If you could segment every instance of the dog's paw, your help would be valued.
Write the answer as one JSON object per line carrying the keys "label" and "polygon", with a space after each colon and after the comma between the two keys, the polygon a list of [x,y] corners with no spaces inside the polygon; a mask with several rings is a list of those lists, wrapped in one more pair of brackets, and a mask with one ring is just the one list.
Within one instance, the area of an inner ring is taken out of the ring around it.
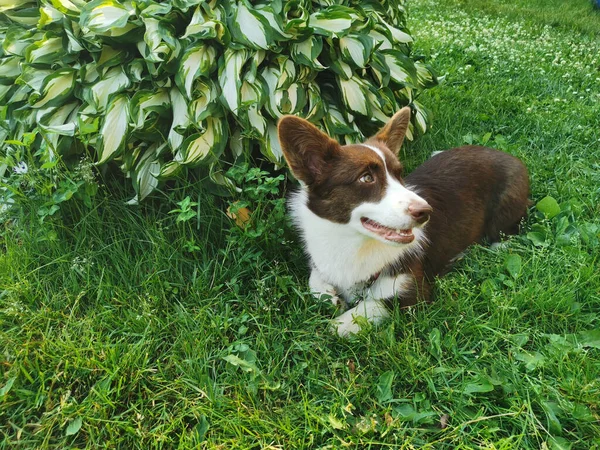
{"label": "dog's paw", "polygon": [[386,307],[379,300],[367,300],[360,303],[355,307],[350,309],[334,319],[332,324],[334,329],[340,337],[348,337],[359,332],[363,328],[369,327],[369,324],[376,325],[380,323],[390,316]]}
{"label": "dog's paw", "polygon": [[332,321],[332,327],[333,331],[337,333],[341,337],[346,338],[359,332],[361,328],[359,324],[355,322],[355,317],[352,315],[353,311],[349,310],[342,314]]}
{"label": "dog's paw", "polygon": [[334,286],[322,280],[320,274],[315,270],[313,270],[310,277],[309,284],[310,290],[313,297],[319,300],[327,300],[331,301],[333,305],[339,308],[345,308],[345,302],[340,298],[336,289]]}

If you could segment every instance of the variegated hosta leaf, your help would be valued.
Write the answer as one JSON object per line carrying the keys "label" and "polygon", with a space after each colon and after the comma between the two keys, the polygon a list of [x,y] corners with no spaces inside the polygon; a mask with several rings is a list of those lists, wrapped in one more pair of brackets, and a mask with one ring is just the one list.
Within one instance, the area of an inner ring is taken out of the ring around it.
{"label": "variegated hosta leaf", "polygon": [[[99,164],[118,158],[123,171],[131,176],[140,200],[162,179],[186,172],[188,167],[208,164],[209,178],[215,184],[226,185],[221,164],[250,159],[252,152],[259,150],[277,166],[282,160],[276,130],[277,119],[286,113],[305,117],[344,143],[362,139],[361,126],[372,127],[418,96],[421,91],[439,82],[427,64],[411,59],[411,38],[406,32],[405,0],[384,0],[363,2],[330,0],[251,1],[143,0],[0,0],[0,39],[0,100],[10,114],[0,125],[0,139],[19,140],[28,133],[39,132],[43,138],[36,155],[77,159],[76,151],[86,148],[97,152]],[[425,131],[428,118],[425,109],[415,102],[412,129]]]}
{"label": "variegated hosta leaf", "polygon": [[136,196],[127,203],[129,204],[137,204],[153,191],[158,185],[158,177],[160,173],[160,165],[157,160],[157,156],[159,144],[154,144],[146,150],[135,164],[135,168],[133,171],[134,187],[136,191]]}
{"label": "variegated hosta leaf", "polygon": [[342,54],[346,60],[353,63],[360,68],[364,68],[369,60],[373,47],[373,42],[371,37],[357,34],[358,35],[351,35],[340,38],[339,43]]}
{"label": "variegated hosta leaf", "polygon": [[208,76],[216,67],[216,50],[211,46],[202,43],[201,45],[190,47],[184,54],[181,60],[178,72],[175,78],[175,81],[179,87],[186,95],[189,100],[192,94],[192,84],[197,77],[204,76]]}
{"label": "variegated hosta leaf", "polygon": [[339,85],[342,92],[342,96],[345,106],[352,112],[366,116],[370,115],[370,106],[367,97],[367,89],[363,82],[357,76],[346,80],[338,78]]}
{"label": "variegated hosta leaf", "polygon": [[131,83],[121,66],[110,69],[104,76],[102,80],[95,83],[91,88],[84,90],[84,96],[88,102],[90,107],[93,112],[100,112],[104,111],[110,96],[116,93],[121,92],[129,87]]}
{"label": "variegated hosta leaf", "polygon": [[266,121],[259,111],[261,105],[262,85],[258,84],[259,83],[254,84],[244,81],[242,85],[241,92],[242,104],[247,107],[247,115],[249,124],[258,134],[259,139],[265,136],[267,124]]}
{"label": "variegated hosta leaf", "polygon": [[214,39],[223,44],[228,43],[230,39],[229,32],[222,22],[214,18],[208,19],[205,11],[200,5],[196,9],[192,18],[186,29],[182,39],[190,37],[199,40]]}
{"label": "variegated hosta leaf", "polygon": [[40,40],[35,42],[27,47],[25,54],[28,63],[37,64],[52,63],[58,60],[66,53],[62,43],[62,38],[58,36],[52,36],[51,34],[47,34]]}
{"label": "variegated hosta leaf", "polygon": [[241,0],[237,6],[234,18],[232,22],[232,30],[235,40],[242,43],[251,48],[258,49],[266,49],[273,43],[273,31],[268,21],[264,16],[260,14],[250,5],[243,0]]}
{"label": "variegated hosta leaf", "polygon": [[222,96],[222,102],[233,114],[237,114],[240,103],[241,73],[241,68],[248,58],[248,52],[244,50],[237,50],[227,49],[223,57],[223,62],[219,64],[219,80]]}
{"label": "variegated hosta leaf", "polygon": [[15,56],[9,57],[0,60],[0,80],[4,79],[8,80],[16,78],[20,75],[21,71],[20,63],[21,59]]}
{"label": "variegated hosta leaf", "polygon": [[223,151],[227,143],[228,137],[228,127],[226,122],[220,118],[207,118],[205,132],[192,135],[186,139],[181,147],[181,151],[175,155],[175,161],[181,164],[193,166],[201,164],[212,159],[217,159]]}
{"label": "variegated hosta leaf", "polygon": [[351,29],[353,22],[358,19],[358,15],[354,9],[342,6],[335,5],[327,8],[325,10],[314,13],[310,16],[309,22],[309,26],[313,29],[315,33],[325,35],[331,37],[340,37],[349,33]]}
{"label": "variegated hosta leaf", "polygon": [[311,36],[303,41],[291,44],[291,55],[293,60],[297,63],[306,65],[314,69],[319,70],[326,69],[317,59],[323,48],[323,44],[322,37],[318,36]]}
{"label": "variegated hosta leaf", "polygon": [[273,163],[278,165],[282,163],[283,157],[283,153],[279,141],[278,137],[277,128],[272,122],[268,126],[266,140],[264,144],[261,148],[262,153]]}
{"label": "variegated hosta leaf", "polygon": [[147,90],[143,91],[138,91],[131,100],[131,118],[135,129],[143,129],[146,119],[150,113],[155,112],[161,113],[166,111],[171,102],[168,91],[166,89],[162,89],[156,92]]}
{"label": "variegated hosta leaf", "polygon": [[188,108],[190,119],[193,123],[199,123],[203,121],[208,117],[214,114],[217,110],[222,109],[218,101],[219,99],[219,94],[216,85],[211,81],[207,82],[209,83],[197,82],[193,94],[194,99],[189,104]]}
{"label": "variegated hosta leaf", "polygon": [[383,54],[385,62],[389,69],[389,75],[396,83],[403,84],[413,85],[416,78],[416,69],[413,61],[401,52],[393,50],[386,50]]}
{"label": "variegated hosta leaf", "polygon": [[75,86],[76,71],[72,69],[61,69],[44,78],[41,95],[29,97],[31,103],[33,100],[32,108],[40,108],[46,106],[56,105],[61,103],[70,96]]}
{"label": "variegated hosta leaf", "polygon": [[178,132],[181,130],[185,130],[191,122],[188,113],[188,107],[184,98],[177,87],[172,87],[169,93],[173,114],[173,118],[168,137],[168,141],[173,152],[178,151],[183,140],[183,136]]}
{"label": "variegated hosta leaf", "polygon": [[132,4],[118,2],[113,0],[94,0],[84,5],[81,11],[79,24],[84,29],[94,32],[101,33],[116,28],[123,28],[129,19],[136,12]]}
{"label": "variegated hosta leaf", "polygon": [[113,98],[107,108],[104,122],[100,131],[100,140],[101,140],[98,163],[101,164],[113,158],[124,146],[128,136],[129,122],[129,98],[125,95],[121,94]]}
{"label": "variegated hosta leaf", "polygon": [[420,133],[425,133],[427,129],[428,118],[428,114],[423,105],[414,100],[413,105],[415,109],[415,122],[418,129]]}

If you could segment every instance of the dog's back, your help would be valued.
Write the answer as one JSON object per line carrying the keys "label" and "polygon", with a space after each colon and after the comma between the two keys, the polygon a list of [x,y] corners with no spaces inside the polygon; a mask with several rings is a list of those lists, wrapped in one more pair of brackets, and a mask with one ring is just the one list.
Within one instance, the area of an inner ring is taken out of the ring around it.
{"label": "dog's back", "polygon": [[451,260],[467,248],[470,244],[484,240],[492,242],[498,241],[502,234],[515,234],[518,230],[519,222],[526,214],[529,203],[528,199],[529,185],[527,169],[520,160],[506,153],[483,147],[473,146],[466,146],[441,152],[425,162],[405,178],[406,184],[411,187],[429,203],[433,208],[427,228],[427,235],[429,243],[424,262],[425,273],[429,278],[445,272]]}

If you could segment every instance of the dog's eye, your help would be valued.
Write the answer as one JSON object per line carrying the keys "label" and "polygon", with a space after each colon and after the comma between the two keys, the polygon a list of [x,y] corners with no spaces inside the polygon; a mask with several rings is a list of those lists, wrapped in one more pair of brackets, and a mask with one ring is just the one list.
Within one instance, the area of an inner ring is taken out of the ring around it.
{"label": "dog's eye", "polygon": [[369,173],[364,173],[359,179],[360,182],[365,183],[373,183],[374,181],[374,177]]}

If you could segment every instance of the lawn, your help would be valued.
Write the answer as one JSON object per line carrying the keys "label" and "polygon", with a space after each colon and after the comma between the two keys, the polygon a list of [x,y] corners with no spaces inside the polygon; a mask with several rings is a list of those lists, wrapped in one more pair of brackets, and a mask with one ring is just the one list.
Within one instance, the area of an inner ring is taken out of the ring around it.
{"label": "lawn", "polygon": [[442,2],[412,1],[410,20],[417,48],[446,80],[418,100],[433,112],[433,129],[404,148],[401,156],[410,170],[437,150],[468,143],[486,144],[520,156],[530,169],[533,206],[521,233],[496,250],[475,246],[436,287],[434,303],[395,313],[391,321],[380,328],[366,330],[352,340],[342,340],[327,331],[334,310],[329,304],[312,301],[306,292],[307,268],[297,237],[283,215],[283,201],[271,192],[288,186],[281,179],[253,171],[243,174],[245,190],[240,198],[255,214],[250,228],[244,232],[225,216],[223,204],[194,185],[166,190],[138,207],[124,205],[131,192],[101,189],[91,209],[73,204],[63,210],[64,221],[39,224],[34,214],[2,228],[0,262],[0,449],[81,448],[199,448],[216,449],[389,448],[600,449],[600,83],[600,16],[587,1],[497,1],[461,0]]}

